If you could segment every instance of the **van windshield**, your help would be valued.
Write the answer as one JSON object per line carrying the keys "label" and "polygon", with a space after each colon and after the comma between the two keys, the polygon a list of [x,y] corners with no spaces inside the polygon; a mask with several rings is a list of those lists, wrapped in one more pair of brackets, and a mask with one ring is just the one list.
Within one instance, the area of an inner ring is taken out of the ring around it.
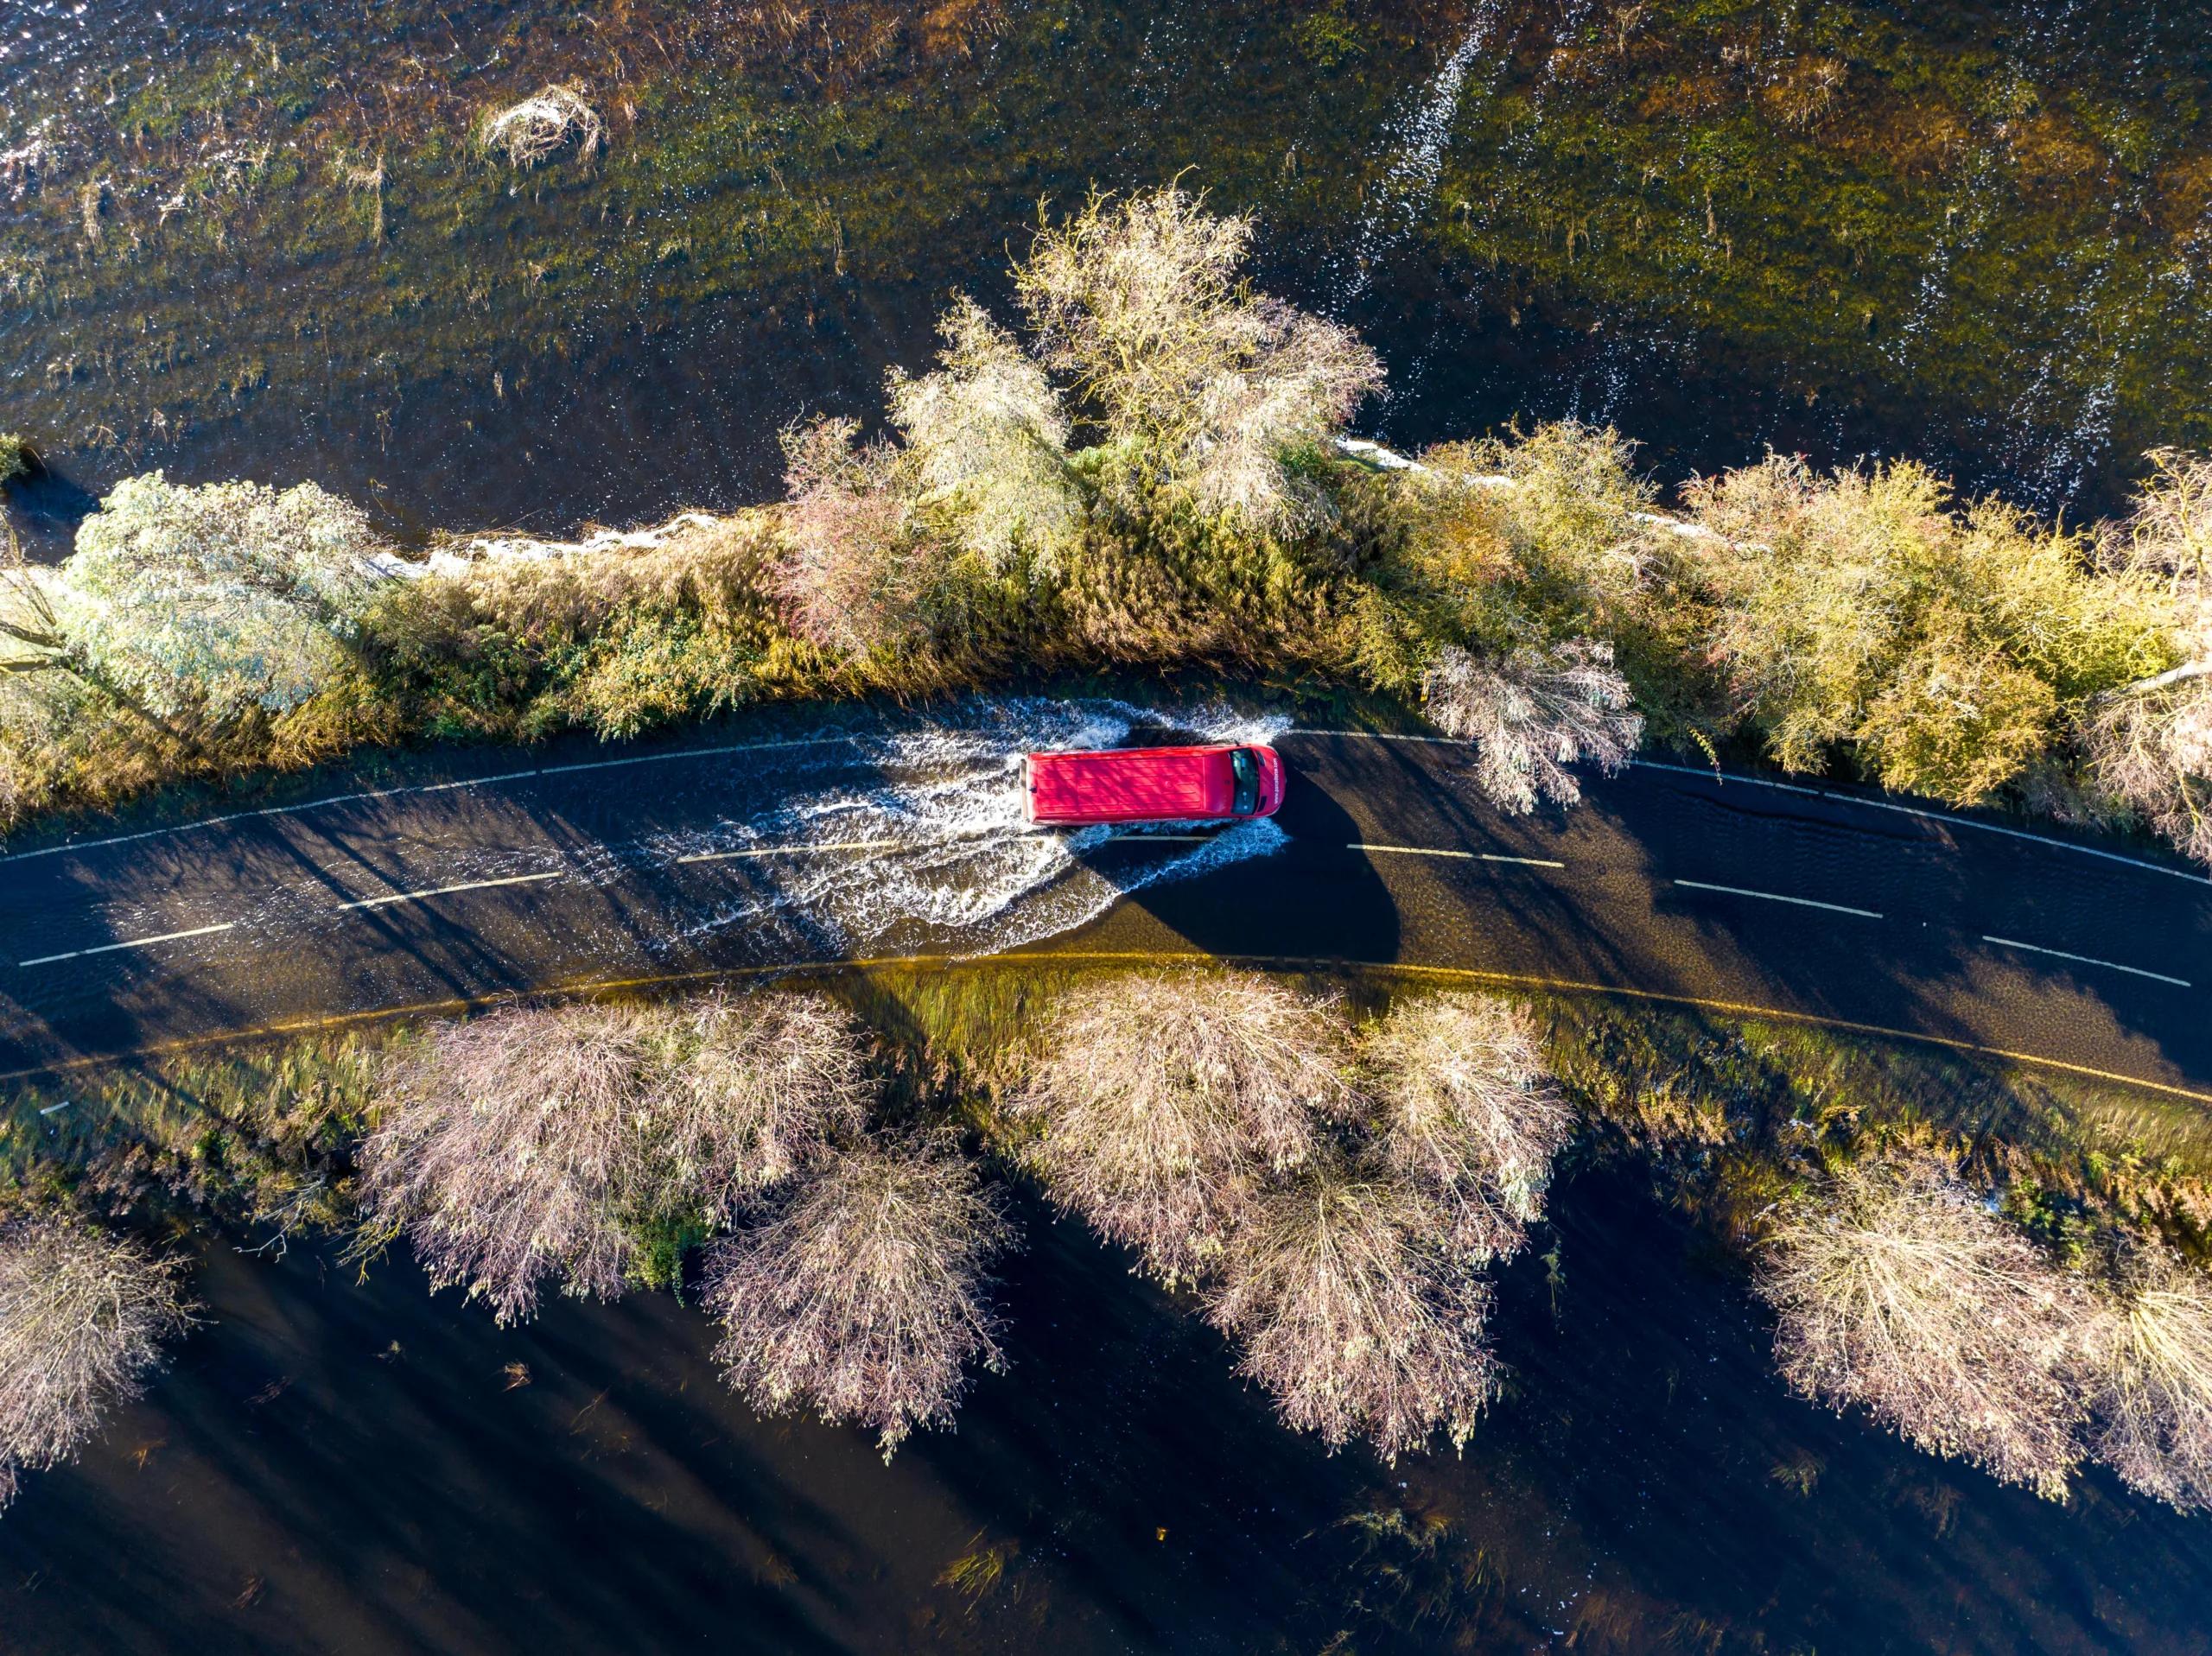
{"label": "van windshield", "polygon": [[1253,750],[1240,748],[1232,752],[1230,757],[1235,785],[1232,808],[1233,815],[1249,815],[1259,809],[1262,767]]}

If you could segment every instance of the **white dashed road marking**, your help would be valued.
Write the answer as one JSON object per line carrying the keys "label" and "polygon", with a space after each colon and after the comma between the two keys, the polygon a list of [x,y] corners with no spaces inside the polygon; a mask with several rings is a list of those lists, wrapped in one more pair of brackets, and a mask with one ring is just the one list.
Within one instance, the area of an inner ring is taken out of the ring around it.
{"label": "white dashed road marking", "polygon": [[452,893],[540,882],[563,878],[563,870],[546,872],[455,885],[440,888],[393,894],[338,904],[339,910],[370,909],[387,904],[411,901]]}
{"label": "white dashed road marking", "polygon": [[2189,980],[2140,968],[1986,934],[1982,940],[2003,946],[2113,970],[2186,988],[2193,987]]}
{"label": "white dashed road marking", "polygon": [[1876,919],[1885,917],[1880,912],[1780,894],[1685,879],[1676,879],[1670,883],[1679,886],[1789,904]]}
{"label": "white dashed road marking", "polygon": [[22,961],[18,963],[20,968],[30,968],[81,957],[145,947],[163,942],[226,931],[233,928],[236,923],[224,923],[217,924],[67,952]]}
{"label": "white dashed road marking", "polygon": [[1346,848],[1370,853],[1436,857],[1564,869],[1564,861],[1491,853],[1478,853],[1457,850],[1349,842]]}
{"label": "white dashed road marking", "polygon": [[781,855],[800,855],[824,852],[887,849],[909,843],[896,839],[846,842],[803,843],[696,854],[674,860],[679,865],[694,864],[730,860],[754,859]]}

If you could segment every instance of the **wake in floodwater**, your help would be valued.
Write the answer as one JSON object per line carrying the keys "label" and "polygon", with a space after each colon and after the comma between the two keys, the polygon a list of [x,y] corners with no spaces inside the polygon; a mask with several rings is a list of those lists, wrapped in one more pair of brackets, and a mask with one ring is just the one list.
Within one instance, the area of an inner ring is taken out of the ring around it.
{"label": "wake in floodwater", "polygon": [[1278,849],[1287,836],[1270,821],[1171,839],[1156,831],[1036,829],[1022,818],[1020,762],[1026,752],[1108,747],[1139,741],[1268,741],[1289,725],[1286,718],[1253,719],[1219,707],[1159,711],[1114,701],[975,701],[947,717],[804,751],[748,778],[753,794],[710,826],[658,835],[649,848],[656,862],[725,870],[729,889],[683,929],[687,942],[734,928],[765,928],[814,953],[850,956],[925,949],[976,954],[1001,950],[1081,926],[1127,893],[1165,881],[1189,878]]}
{"label": "wake in floodwater", "polygon": [[[1109,700],[974,699],[930,716],[900,715],[705,751],[678,752],[415,796],[397,822],[371,813],[317,842],[319,860],[343,848],[318,874],[285,881],[245,908],[226,907],[226,946],[280,955],[303,940],[377,920],[402,939],[433,912],[480,937],[510,898],[588,885],[608,901],[563,909],[562,941],[570,953],[610,956],[637,944],[672,965],[685,956],[765,963],[914,952],[985,955],[1080,927],[1130,892],[1273,853],[1288,839],[1272,822],[1074,831],[1036,828],[1024,821],[1019,777],[1024,752],[1143,745],[1270,741],[1290,726],[1287,717],[1244,715],[1223,705],[1152,708]],[[384,907],[410,891],[484,907],[423,910]],[[167,926],[166,910],[132,919],[117,911],[119,931]]]}

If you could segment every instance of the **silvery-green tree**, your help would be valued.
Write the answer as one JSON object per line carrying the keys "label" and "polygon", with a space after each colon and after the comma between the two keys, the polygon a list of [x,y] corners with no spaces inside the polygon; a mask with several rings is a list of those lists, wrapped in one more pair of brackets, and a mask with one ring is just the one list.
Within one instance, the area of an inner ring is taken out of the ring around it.
{"label": "silvery-green tree", "polygon": [[52,600],[55,619],[77,666],[163,717],[194,707],[218,723],[257,706],[271,712],[289,711],[318,693],[340,668],[380,576],[370,560],[379,544],[360,509],[308,482],[282,492],[247,481],[181,486],[156,472],[123,480],[82,524]]}

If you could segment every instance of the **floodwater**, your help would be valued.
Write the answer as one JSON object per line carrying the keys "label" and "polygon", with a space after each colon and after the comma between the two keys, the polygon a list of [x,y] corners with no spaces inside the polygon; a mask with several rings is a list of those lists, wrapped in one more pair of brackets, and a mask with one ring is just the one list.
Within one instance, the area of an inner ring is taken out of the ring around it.
{"label": "floodwater", "polygon": [[[64,478],[22,503],[22,526],[48,555],[109,480],[158,464],[181,478],[313,479],[370,504],[400,531],[519,523],[545,533],[759,498],[776,485],[779,428],[813,409],[877,417],[886,368],[926,362],[936,315],[957,287],[1007,312],[1005,271],[1039,208],[1176,178],[1255,219],[1261,283],[1360,327],[1384,353],[1393,390],[1362,424],[1411,446],[1561,415],[1619,423],[1662,481],[1795,448],[1826,462],[1902,452],[2071,517],[2116,504],[2151,446],[2212,443],[2212,332],[2203,326],[2212,230],[2212,16],[2202,7],[2050,0],[2003,9],[1449,0],[835,0],[821,4],[384,0],[359,7],[232,0],[15,0],[0,35],[0,422],[50,450]],[[486,159],[469,135],[480,114],[556,80],[582,88],[601,115],[601,148],[518,174]]]}
{"label": "floodwater", "polygon": [[[2004,8],[1456,3],[1456,0],[998,0],[818,4],[16,0],[0,40],[0,425],[39,442],[57,473],[10,507],[35,549],[54,556],[97,492],[130,471],[318,481],[367,502],[400,533],[518,523],[545,534],[760,498],[775,486],[777,429],[812,408],[875,416],[885,369],[926,358],[935,314],[956,286],[995,304],[1038,205],[1175,177],[1257,219],[1261,282],[1363,328],[1385,354],[1395,390],[1363,427],[1406,446],[1564,414],[1618,422],[1663,480],[1793,447],[1827,462],[1904,452],[2069,517],[2113,507],[2151,445],[2212,442],[2204,282],[2212,252],[2212,22],[2202,8],[2065,2]],[[1029,1249],[1005,1269],[1013,1371],[979,1380],[954,1437],[920,1436],[887,1469],[859,1433],[753,1418],[715,1380],[709,1325],[666,1296],[552,1310],[510,1334],[391,1259],[365,1278],[304,1247],[280,1258],[199,1238],[211,1324],[78,1467],[34,1477],[0,1524],[0,1646],[13,1650],[1198,1650],[2201,1651],[2211,1645],[2212,1531],[2088,1475],[2069,1507],[2041,1503],[1786,1397],[1744,1286],[1623,1169],[1586,1166],[1562,1184],[1556,1228],[1505,1273],[1497,1341],[1516,1381],[1464,1458],[1330,1456],[1275,1426],[1211,1333],[1076,1230],[1029,1210]],[[803,821],[734,817],[699,855],[798,840],[969,837],[959,866],[887,858],[897,904],[783,879],[773,903],[857,944],[887,911],[1010,892],[978,925],[1080,882],[1032,864],[971,785],[1027,727],[879,755],[900,788],[850,796],[826,774]],[[604,121],[604,149],[518,176],[470,147],[474,116],[557,79],[582,86]],[[1216,846],[1147,864],[1197,875]]]}
{"label": "floodwater", "polygon": [[709,1322],[665,1296],[638,1295],[610,1309],[556,1301],[532,1325],[504,1334],[453,1292],[432,1299],[404,1259],[356,1273],[319,1253],[251,1258],[207,1239],[198,1283],[218,1323],[185,1345],[175,1369],[71,1470],[35,1477],[0,1526],[0,1581],[10,1651],[529,1652],[563,1650],[1381,1652],[2196,1652],[2205,1647],[2212,1526],[2128,1498],[2099,1473],[2060,1508],[1788,1399],[1768,1372],[1763,1331],[1732,1271],[1654,1203],[1632,1170],[1588,1168],[1563,1181],[1554,1230],[1504,1273],[1496,1333],[1512,1383],[1462,1457],[1335,1456],[1277,1428],[1213,1334],[1073,1226],[1026,1205],[1027,1249],[1001,1271],[1010,1371],[980,1378],[952,1435],[918,1433],[886,1468],[863,1433],[754,1418],[716,1381]]}

